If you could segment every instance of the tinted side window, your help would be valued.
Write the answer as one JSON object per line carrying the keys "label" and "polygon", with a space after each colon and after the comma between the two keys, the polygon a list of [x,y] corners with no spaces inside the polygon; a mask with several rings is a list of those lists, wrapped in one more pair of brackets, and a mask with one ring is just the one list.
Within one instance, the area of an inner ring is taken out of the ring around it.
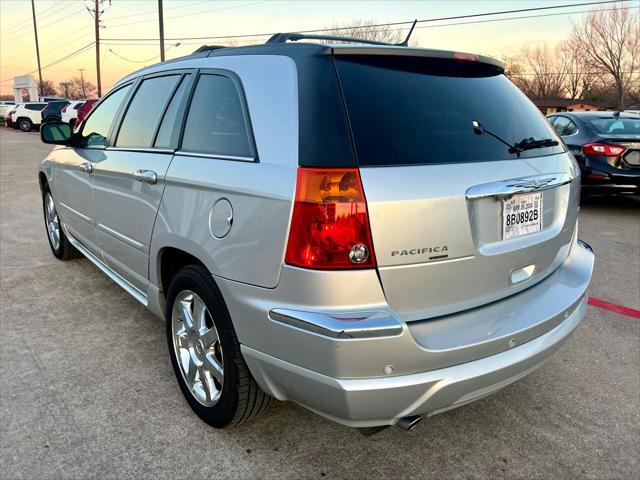
{"label": "tinted side window", "polygon": [[39,111],[44,109],[46,105],[47,104],[29,104],[25,106],[26,109],[35,111]]}
{"label": "tinted side window", "polygon": [[578,129],[576,124],[572,121],[570,119],[569,124],[565,130],[565,135],[572,135],[576,133],[577,133]]}
{"label": "tinted side window", "polygon": [[95,146],[106,146],[108,132],[119,109],[129,90],[132,85],[128,85],[107,96],[93,111],[84,124],[80,136],[80,146],[88,147]]}
{"label": "tinted side window", "polygon": [[204,74],[199,79],[192,99],[183,137],[182,149],[186,151],[216,155],[249,157],[253,155],[243,108],[238,91],[233,81],[229,78],[224,76],[211,74]]}
{"label": "tinted side window", "polygon": [[553,125],[558,134],[562,136],[572,135],[578,131],[577,127],[574,122],[572,122],[568,117],[559,116]]}
{"label": "tinted side window", "polygon": [[173,90],[180,79],[180,75],[168,75],[144,80],[136,92],[128,108],[120,128],[116,143],[117,147],[152,147],[153,139],[162,114]]}
{"label": "tinted side window", "polygon": [[160,148],[168,148],[177,143],[177,137],[179,133],[177,123],[182,117],[178,120],[178,111],[189,84],[190,75],[188,75],[183,78],[180,85],[176,90],[164,115],[154,146]]}

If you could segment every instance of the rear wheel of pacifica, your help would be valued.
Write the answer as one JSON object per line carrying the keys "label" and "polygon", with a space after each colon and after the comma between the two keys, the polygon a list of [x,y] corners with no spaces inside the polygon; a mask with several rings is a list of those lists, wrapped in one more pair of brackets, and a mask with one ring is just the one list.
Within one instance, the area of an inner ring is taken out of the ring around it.
{"label": "rear wheel of pacifica", "polygon": [[201,265],[193,265],[184,268],[173,278],[168,289],[166,315],[167,339],[172,365],[182,392],[194,412],[204,421],[213,427],[220,428],[239,424],[263,412],[270,404],[270,397],[260,390],[242,357],[239,344],[227,309],[210,273]]}

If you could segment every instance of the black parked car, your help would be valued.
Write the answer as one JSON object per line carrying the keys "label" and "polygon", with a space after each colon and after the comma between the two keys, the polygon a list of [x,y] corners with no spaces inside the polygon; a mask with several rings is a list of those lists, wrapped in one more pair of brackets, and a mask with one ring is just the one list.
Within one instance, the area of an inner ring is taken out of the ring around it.
{"label": "black parked car", "polygon": [[640,115],[617,112],[562,112],[553,114],[547,117],[573,154],[578,162],[582,172],[582,182],[584,193],[601,194],[614,193],[640,195]]}
{"label": "black parked car", "polygon": [[42,124],[47,123],[55,121],[60,122],[61,120],[61,112],[63,108],[67,106],[70,102],[66,100],[57,100],[48,102],[47,106],[43,109],[41,113],[42,117]]}

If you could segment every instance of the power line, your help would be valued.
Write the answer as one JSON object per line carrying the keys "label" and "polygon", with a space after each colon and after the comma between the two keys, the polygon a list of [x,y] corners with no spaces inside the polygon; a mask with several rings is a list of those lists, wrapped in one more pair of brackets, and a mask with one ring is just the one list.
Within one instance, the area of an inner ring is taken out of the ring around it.
{"label": "power line", "polygon": [[[105,19],[109,21],[132,17],[139,16],[147,15],[156,13],[156,10],[148,10],[148,11],[120,16]],[[204,3],[211,3],[207,0],[201,0],[201,1],[188,4],[182,4],[178,6],[171,7],[165,8],[165,11],[177,9],[182,9],[187,8],[194,5],[201,5]]]}
{"label": "power line", "polygon": [[[67,5],[48,15],[39,18],[40,21],[54,15],[64,12],[64,10],[75,5],[72,3],[68,3]],[[13,40],[19,38],[25,33],[21,32],[28,27],[24,27],[20,29],[20,33],[17,31],[12,33],[10,37],[3,40],[5,42]],[[40,31],[53,25],[59,25],[59,23],[64,17],[54,19],[50,22],[45,24],[40,27]],[[83,11],[79,10],[71,15],[64,15],[65,20],[82,12]]]}
{"label": "power line", "polygon": [[[31,19],[27,19],[15,25],[11,28],[6,31],[2,32],[2,35],[12,34],[15,32],[23,29],[30,26]],[[43,15],[48,12],[55,8],[60,7],[57,3],[42,11],[39,15]],[[47,18],[47,16],[41,17],[41,21],[43,18]],[[53,12],[56,13],[58,12]]]}
{"label": "power line", "polygon": [[[153,60],[157,59],[161,55],[156,55],[150,58],[143,60],[132,60],[121,55],[117,53],[117,52],[110,48],[106,49],[119,58],[128,62],[133,63],[146,63]],[[172,48],[175,47],[182,45],[179,43],[177,43],[170,46],[165,50],[168,51]]]}
{"label": "power line", "polygon": [[[631,0],[606,0],[594,2],[580,3],[561,5],[553,5],[541,7],[535,7],[523,9],[508,10],[444,17],[417,20],[417,23],[429,23],[433,22],[471,18],[518,13],[584,6],[590,6],[606,4],[623,3]],[[301,30],[294,30],[297,33],[337,32],[335,31],[349,30],[363,28],[374,28],[407,25],[408,27],[415,21],[409,20],[410,21],[391,22],[349,27],[339,27]],[[168,40],[175,41],[184,40],[199,40],[222,39],[271,36],[278,32],[263,32],[265,33],[245,34],[218,36],[180,37],[165,38]],[[124,40],[131,41],[157,41],[157,38],[126,38],[122,39],[114,38],[106,38],[103,40],[112,41]]]}
{"label": "power line", "polygon": [[[42,70],[58,64],[64,61],[83,53],[91,48],[95,44],[92,42],[68,54],[63,57],[52,62],[42,67]],[[35,73],[37,69],[29,72],[22,75],[29,75]]]}
{"label": "power line", "polygon": [[[236,5],[225,7],[208,10],[206,10],[179,15],[172,15],[171,19],[193,16],[225,10],[246,7],[264,3],[269,0],[262,0],[254,2],[240,5]],[[152,19],[148,20],[143,20],[134,22],[110,24],[109,25],[110,28],[114,28],[133,25],[138,25],[138,24],[155,22],[157,19]]]}

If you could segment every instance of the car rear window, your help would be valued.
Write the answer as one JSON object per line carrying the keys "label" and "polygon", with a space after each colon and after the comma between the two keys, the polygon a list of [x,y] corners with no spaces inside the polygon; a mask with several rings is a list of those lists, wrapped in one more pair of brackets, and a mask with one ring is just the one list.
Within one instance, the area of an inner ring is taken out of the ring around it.
{"label": "car rear window", "polygon": [[[336,67],[343,90],[354,141],[358,164],[364,166],[432,164],[493,161],[518,158],[505,145],[491,135],[475,133],[472,122],[477,121],[487,130],[512,144],[530,137],[537,139],[559,138],[536,107],[503,75],[492,66],[434,58],[372,55],[363,56],[336,56]],[[565,151],[561,143],[556,146],[524,151],[520,155],[521,159]]]}
{"label": "car rear window", "polygon": [[599,134],[627,134],[640,135],[640,119],[608,117],[604,117],[602,118],[598,118],[587,120],[587,123]]}

